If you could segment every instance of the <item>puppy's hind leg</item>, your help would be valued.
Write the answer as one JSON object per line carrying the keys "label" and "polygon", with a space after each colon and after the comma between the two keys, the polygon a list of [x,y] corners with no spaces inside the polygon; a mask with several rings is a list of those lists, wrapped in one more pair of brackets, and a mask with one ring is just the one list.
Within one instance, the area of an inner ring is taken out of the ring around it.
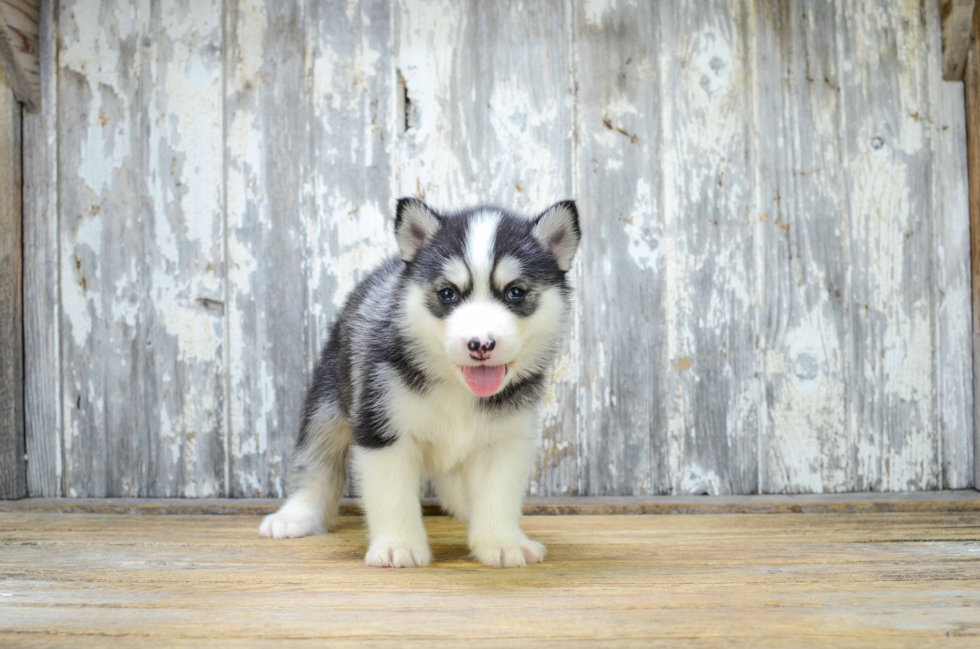
{"label": "puppy's hind leg", "polygon": [[325,533],[333,523],[337,515],[347,476],[347,461],[352,440],[349,425],[336,403],[329,401],[306,413],[298,445],[294,453],[293,470],[290,476],[287,502],[275,513],[265,517],[259,528],[259,536],[275,538],[294,538]]}

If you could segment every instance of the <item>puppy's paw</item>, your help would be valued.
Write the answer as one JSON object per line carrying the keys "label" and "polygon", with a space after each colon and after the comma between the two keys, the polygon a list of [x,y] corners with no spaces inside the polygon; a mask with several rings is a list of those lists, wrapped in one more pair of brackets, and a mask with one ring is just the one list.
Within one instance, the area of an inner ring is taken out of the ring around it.
{"label": "puppy's paw", "polygon": [[261,523],[258,534],[263,537],[279,539],[286,538],[300,538],[305,536],[322,534],[326,533],[323,514],[313,507],[304,503],[287,501],[276,513],[266,516]]}
{"label": "puppy's paw", "polygon": [[395,542],[386,540],[372,542],[365,556],[365,565],[379,567],[392,567],[399,568],[422,567],[429,565],[431,558],[431,552],[426,542],[418,543]]}
{"label": "puppy's paw", "polygon": [[489,567],[519,567],[542,562],[546,554],[545,546],[522,535],[522,538],[500,539],[478,542],[472,548],[472,557]]}

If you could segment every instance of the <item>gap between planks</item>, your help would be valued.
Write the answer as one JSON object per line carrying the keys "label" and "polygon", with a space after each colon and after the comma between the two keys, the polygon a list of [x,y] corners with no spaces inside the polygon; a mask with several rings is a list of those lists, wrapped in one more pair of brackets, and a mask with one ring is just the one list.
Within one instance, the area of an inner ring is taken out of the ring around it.
{"label": "gap between planks", "polygon": [[[524,505],[524,515],[630,515],[715,514],[860,513],[927,512],[980,512],[980,492],[971,490],[920,492],[729,496],[582,497],[527,498]],[[27,512],[149,515],[262,515],[274,512],[284,501],[280,499],[255,499],[83,498],[77,499],[30,498],[17,501],[0,501],[0,512]],[[342,501],[340,515],[359,515],[361,511],[358,499],[348,498]],[[437,499],[427,498],[422,500],[424,515],[442,515]]]}

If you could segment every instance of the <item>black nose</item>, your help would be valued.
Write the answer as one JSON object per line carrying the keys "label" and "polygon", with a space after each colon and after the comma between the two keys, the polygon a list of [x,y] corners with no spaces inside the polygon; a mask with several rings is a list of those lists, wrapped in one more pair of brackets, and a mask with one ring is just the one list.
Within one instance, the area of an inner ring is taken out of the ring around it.
{"label": "black nose", "polygon": [[472,352],[483,352],[483,353],[491,351],[495,348],[495,340],[491,339],[484,343],[483,344],[479,338],[473,337],[467,344],[468,350]]}

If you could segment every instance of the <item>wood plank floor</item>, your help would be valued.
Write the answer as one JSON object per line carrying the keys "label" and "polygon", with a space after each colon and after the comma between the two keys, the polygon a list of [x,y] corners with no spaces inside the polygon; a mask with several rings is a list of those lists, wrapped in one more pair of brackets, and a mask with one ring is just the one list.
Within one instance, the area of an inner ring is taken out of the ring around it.
{"label": "wood plank floor", "polygon": [[527,532],[550,548],[546,564],[515,570],[487,569],[466,559],[464,526],[440,516],[426,517],[436,562],[428,569],[388,570],[364,568],[365,537],[359,516],[345,516],[338,532],[289,542],[257,538],[258,517],[240,515],[146,516],[8,511],[0,514],[0,646],[281,646],[286,639],[343,646],[361,645],[401,647],[470,646],[836,646],[980,646],[980,511],[670,516],[533,516],[523,519]]}

